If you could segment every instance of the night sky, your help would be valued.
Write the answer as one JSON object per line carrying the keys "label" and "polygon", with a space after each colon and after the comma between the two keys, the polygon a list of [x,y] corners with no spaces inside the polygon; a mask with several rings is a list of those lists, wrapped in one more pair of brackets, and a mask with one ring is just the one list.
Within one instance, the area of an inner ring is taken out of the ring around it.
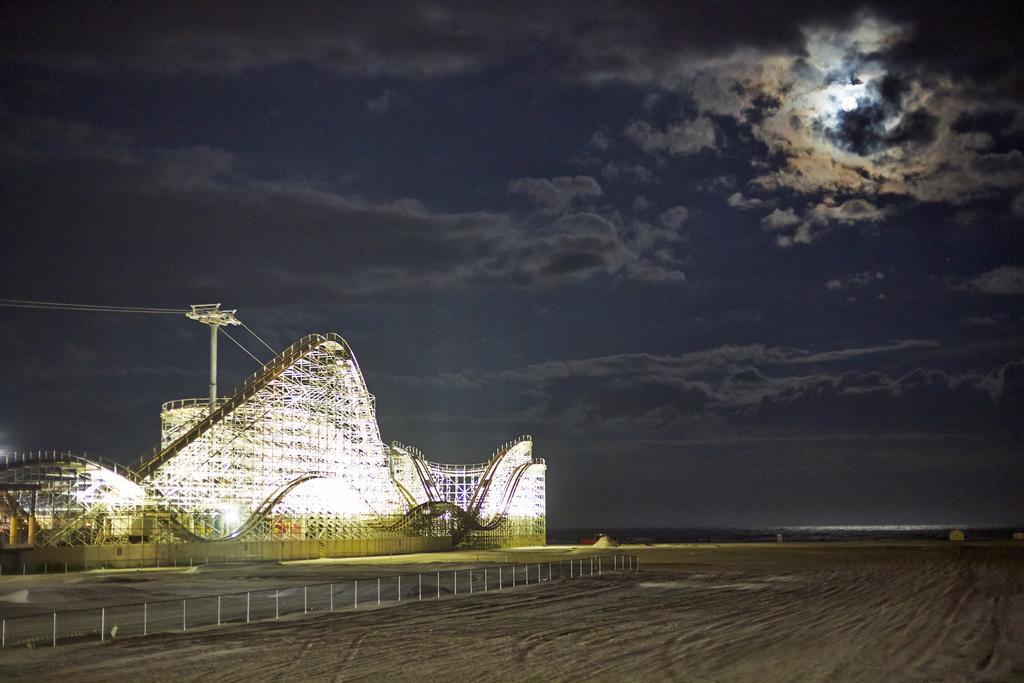
{"label": "night sky", "polygon": [[[1017,524],[1024,521],[1024,60],[1020,3],[845,5],[830,3],[384,3],[385,12],[363,3],[193,4],[12,3],[0,8],[0,298],[174,308],[221,301],[277,350],[311,332],[339,332],[351,343],[373,392],[384,439],[414,444],[435,461],[481,462],[502,442],[528,432],[548,466],[549,527],[829,524]],[[0,309],[0,450],[70,449],[128,462],[158,443],[160,403],[207,393],[208,331],[186,317]],[[258,368],[255,361],[222,337],[222,394]],[[265,362],[271,353],[243,329],[230,334]]]}

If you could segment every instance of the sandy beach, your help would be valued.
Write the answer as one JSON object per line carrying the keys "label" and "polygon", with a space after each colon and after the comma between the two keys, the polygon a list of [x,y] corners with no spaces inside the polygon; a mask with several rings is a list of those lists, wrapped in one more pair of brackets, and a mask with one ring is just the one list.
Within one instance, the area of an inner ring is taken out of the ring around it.
{"label": "sandy beach", "polygon": [[[49,680],[110,681],[143,675],[150,680],[481,680],[886,681],[1024,681],[1024,543],[841,543],[624,546],[622,550],[639,555],[642,571],[553,581],[506,591],[255,624],[50,648],[6,650],[0,664],[4,680]],[[417,570],[447,560],[467,566],[504,556],[461,554],[332,561],[147,574],[146,584],[125,589],[165,595],[216,593],[218,585],[279,585],[318,577]],[[0,603],[5,615],[42,607],[53,595],[64,595],[68,607],[101,604],[117,597],[118,588],[98,574],[68,577],[3,577],[0,595],[28,589],[29,603]],[[593,553],[584,549],[549,548],[508,552],[511,558],[553,559]],[[106,587],[90,593],[90,581]]]}

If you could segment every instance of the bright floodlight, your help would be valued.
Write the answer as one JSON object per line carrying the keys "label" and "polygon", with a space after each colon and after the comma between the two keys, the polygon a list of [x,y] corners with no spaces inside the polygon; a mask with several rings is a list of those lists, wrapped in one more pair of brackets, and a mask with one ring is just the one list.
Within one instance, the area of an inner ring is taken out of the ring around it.
{"label": "bright floodlight", "polygon": [[238,526],[240,519],[240,514],[238,508],[235,506],[225,506],[221,511],[220,517],[223,524],[229,529],[233,529]]}

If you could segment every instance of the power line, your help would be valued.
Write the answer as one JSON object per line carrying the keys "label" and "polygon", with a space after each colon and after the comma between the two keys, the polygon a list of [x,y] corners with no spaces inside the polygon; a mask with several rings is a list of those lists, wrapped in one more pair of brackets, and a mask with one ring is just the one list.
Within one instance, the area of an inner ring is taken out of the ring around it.
{"label": "power line", "polygon": [[[0,307],[46,310],[67,311],[80,311],[112,313],[161,314],[180,315],[189,313],[189,309],[179,309],[156,307],[121,306],[109,305],[85,304],[31,300],[0,299]],[[235,344],[258,363],[263,364],[261,360],[252,353],[226,331],[222,329],[221,331]],[[256,334],[243,322],[239,320],[240,324],[261,343],[275,355],[277,351]]]}
{"label": "power line", "polygon": [[276,356],[278,352],[261,338],[247,326],[244,321],[239,320],[243,328],[244,328],[258,340],[266,347]]}
{"label": "power line", "polygon": [[258,363],[262,366],[264,363],[230,335],[226,329],[222,328],[218,331],[226,336],[242,350],[251,357]]}
{"label": "power line", "polygon": [[0,307],[46,310],[77,311],[116,313],[137,313],[182,315],[189,312],[185,309],[178,309],[154,307],[142,307],[84,304],[8,299],[0,299]]}

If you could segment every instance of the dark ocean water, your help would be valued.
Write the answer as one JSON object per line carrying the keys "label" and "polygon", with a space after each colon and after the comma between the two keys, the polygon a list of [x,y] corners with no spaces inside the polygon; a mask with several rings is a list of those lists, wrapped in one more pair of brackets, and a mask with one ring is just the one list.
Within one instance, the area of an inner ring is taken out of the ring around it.
{"label": "dark ocean water", "polygon": [[547,532],[547,543],[554,545],[578,544],[581,539],[592,538],[598,533],[604,533],[621,542],[644,543],[700,542],[736,542],[775,541],[778,534],[782,533],[784,540],[797,541],[863,540],[946,540],[952,527],[963,529],[967,540],[988,540],[1011,539],[1014,531],[1020,531],[1022,527],[987,527],[922,525],[888,526],[789,526],[752,528],[740,527],[640,528],[591,528],[587,529],[565,528],[549,528]]}

